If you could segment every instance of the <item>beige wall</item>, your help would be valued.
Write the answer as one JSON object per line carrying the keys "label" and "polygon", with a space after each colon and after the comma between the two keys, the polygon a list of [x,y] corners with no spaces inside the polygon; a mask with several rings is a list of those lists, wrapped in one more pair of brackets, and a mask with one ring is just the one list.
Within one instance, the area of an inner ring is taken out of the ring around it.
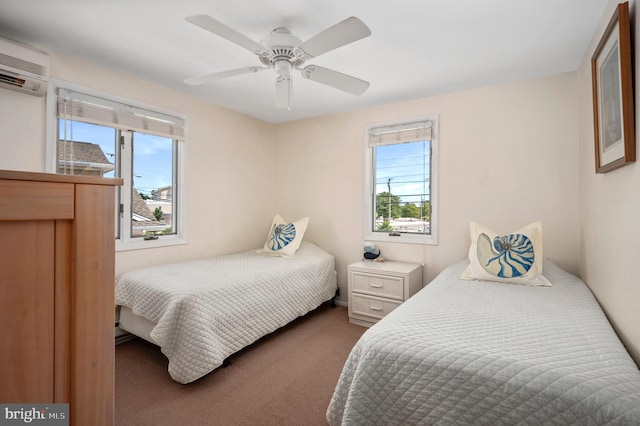
{"label": "beige wall", "polygon": [[[640,238],[640,166],[637,162],[605,174],[595,174],[592,87],[590,60],[618,2],[611,1],[606,10],[583,63],[578,72],[579,114],[579,154],[580,200],[579,205],[580,237],[580,275],[588,283],[619,335],[637,363],[640,363],[640,282],[634,273],[635,267],[640,261],[637,245]],[[639,98],[638,78],[640,67],[640,55],[635,54],[636,141],[640,133],[637,126],[640,109],[637,102]],[[631,0],[631,21],[637,23],[639,14],[635,2]],[[639,46],[640,38],[637,31],[631,45]]]}
{"label": "beige wall", "polygon": [[2,129],[2,138],[0,142],[0,169],[29,171],[38,172],[44,171],[44,122],[44,98],[31,96],[8,90],[0,90],[0,129]]}
{"label": "beige wall", "polygon": [[[275,185],[275,126],[150,83],[49,50],[51,57],[51,76],[99,91],[188,116],[188,139],[186,153],[187,187],[188,245],[121,252],[116,254],[116,274],[130,269],[167,262],[251,249],[264,243],[265,236],[275,210],[275,202],[272,192]],[[0,152],[0,169],[45,171],[45,99],[0,89],[0,127],[3,131]]]}
{"label": "beige wall", "polygon": [[438,184],[439,244],[435,246],[396,243],[378,244],[387,259],[425,263],[425,283],[447,266],[466,257],[469,243],[468,221],[475,220],[503,232],[514,231],[538,219],[543,225],[545,255],[573,273],[579,269],[578,243],[577,114],[576,73],[569,73],[546,78],[479,89],[280,125],[277,130],[277,208],[284,217],[293,220],[301,216],[310,216],[310,224],[306,238],[317,243],[336,255],[339,283],[344,301],[346,296],[346,268],[348,264],[361,259],[363,247],[364,133],[366,124],[409,118],[439,113],[439,180]]}

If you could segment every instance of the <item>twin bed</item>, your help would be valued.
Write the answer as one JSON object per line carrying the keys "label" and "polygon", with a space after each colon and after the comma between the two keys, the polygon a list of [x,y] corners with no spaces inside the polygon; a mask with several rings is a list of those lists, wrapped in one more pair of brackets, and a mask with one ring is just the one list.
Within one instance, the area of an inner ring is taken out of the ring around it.
{"label": "twin bed", "polygon": [[336,281],[334,257],[312,243],[302,241],[294,256],[277,256],[253,251],[135,270],[121,275],[116,281],[116,303],[121,306],[120,327],[159,346],[169,361],[169,374],[175,381],[185,384],[196,380],[222,365],[229,356],[266,335],[334,298],[337,286]]}
{"label": "twin bed", "polygon": [[546,259],[543,271],[551,286],[515,285],[483,280],[469,281],[459,279],[470,261],[455,264],[446,269],[432,282],[366,332],[355,346],[347,360],[327,411],[327,419],[331,425],[525,425],[529,424],[640,425],[640,372],[622,345],[590,291],[582,281]]}

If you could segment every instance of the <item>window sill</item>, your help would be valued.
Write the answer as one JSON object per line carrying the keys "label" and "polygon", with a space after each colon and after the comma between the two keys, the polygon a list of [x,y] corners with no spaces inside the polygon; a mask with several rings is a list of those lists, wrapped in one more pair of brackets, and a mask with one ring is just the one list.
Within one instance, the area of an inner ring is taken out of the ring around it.
{"label": "window sill", "polygon": [[431,235],[417,234],[401,234],[398,236],[392,236],[388,233],[374,232],[365,233],[365,240],[368,241],[384,242],[408,244],[436,245],[438,244],[436,236],[432,234]]}
{"label": "window sill", "polygon": [[163,247],[181,245],[188,243],[184,239],[179,236],[160,236],[154,240],[145,240],[141,238],[137,238],[128,242],[116,241],[115,250],[117,252],[121,252],[133,250],[145,249]]}

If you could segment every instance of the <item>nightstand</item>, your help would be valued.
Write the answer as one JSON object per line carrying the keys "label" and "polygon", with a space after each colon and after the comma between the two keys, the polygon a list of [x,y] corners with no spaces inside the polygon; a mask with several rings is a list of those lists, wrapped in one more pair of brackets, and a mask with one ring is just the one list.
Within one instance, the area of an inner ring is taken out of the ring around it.
{"label": "nightstand", "polygon": [[369,261],[362,261],[348,265],[348,313],[350,322],[356,324],[368,327],[374,324],[393,310],[422,288],[422,264],[388,261],[381,262]]}

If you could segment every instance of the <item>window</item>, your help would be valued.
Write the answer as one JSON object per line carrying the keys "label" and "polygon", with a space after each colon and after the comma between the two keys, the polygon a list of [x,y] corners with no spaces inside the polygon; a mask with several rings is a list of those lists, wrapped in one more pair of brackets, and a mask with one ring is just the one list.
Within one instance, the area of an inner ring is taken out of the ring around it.
{"label": "window", "polygon": [[366,187],[365,214],[365,239],[377,241],[385,241],[409,243],[436,244],[437,238],[435,199],[435,181],[437,145],[436,137],[438,120],[437,116],[432,116],[425,119],[368,127],[366,139],[366,154],[367,162],[365,182]]}
{"label": "window", "polygon": [[183,243],[184,223],[182,219],[181,186],[182,182],[180,178],[185,126],[184,118],[79,91],[58,87],[56,91],[55,149],[48,149],[53,157],[55,173],[120,178],[124,179],[124,185],[118,189],[114,211],[116,218],[115,236],[118,250],[150,247]]}

